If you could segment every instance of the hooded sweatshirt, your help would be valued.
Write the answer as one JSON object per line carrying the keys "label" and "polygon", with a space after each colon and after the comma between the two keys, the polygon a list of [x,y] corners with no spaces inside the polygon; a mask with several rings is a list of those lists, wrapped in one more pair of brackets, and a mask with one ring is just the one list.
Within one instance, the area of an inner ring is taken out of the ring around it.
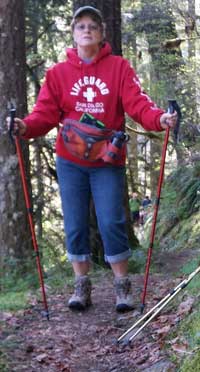
{"label": "hooded sweatshirt", "polygon": [[[114,130],[124,130],[125,112],[135,121],[141,124],[145,130],[161,131],[160,120],[160,116],[164,111],[156,107],[155,103],[141,90],[140,84],[135,72],[127,60],[120,56],[111,55],[112,51],[109,44],[105,43],[94,60],[89,64],[80,59],[75,48],[71,48],[67,50],[67,60],[55,65],[47,71],[45,81],[39,93],[37,101],[31,114],[24,118],[27,128],[24,138],[33,138],[47,134],[53,128],[63,123],[65,119],[72,119],[79,120],[83,113],[89,113],[97,119],[104,123],[105,127]],[[100,160],[94,163],[77,158],[67,151],[61,133],[60,128],[56,142],[56,151],[57,155],[78,164],[88,166],[100,166],[106,164]],[[122,165],[125,161],[125,155],[122,159],[117,161],[115,165]]]}

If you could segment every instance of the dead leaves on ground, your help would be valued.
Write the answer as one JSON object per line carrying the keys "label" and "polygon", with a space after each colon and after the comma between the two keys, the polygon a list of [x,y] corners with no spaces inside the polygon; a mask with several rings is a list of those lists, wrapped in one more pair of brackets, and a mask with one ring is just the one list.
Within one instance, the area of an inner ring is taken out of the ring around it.
{"label": "dead leaves on ground", "polygon": [[[112,303],[106,302],[106,310],[102,305],[103,299],[99,298],[99,303],[88,312],[79,314],[70,312],[65,303],[67,299],[61,295],[55,295],[49,300],[50,316],[50,322],[41,318],[40,314],[34,312],[34,306],[38,307],[38,303],[36,304],[31,301],[31,308],[14,314],[10,312],[1,312],[0,316],[3,326],[0,334],[0,338],[5,346],[10,341],[9,337],[13,336],[16,342],[15,347],[12,351],[12,358],[16,361],[15,372],[23,372],[41,370],[45,372],[81,372],[90,371],[86,365],[93,366],[91,371],[100,372],[108,371],[110,367],[116,366],[115,371],[120,372],[125,365],[128,371],[136,367],[140,370],[148,369],[155,364],[169,359],[169,355],[174,353],[181,357],[185,354],[190,352],[188,342],[182,337],[170,337],[179,322],[191,312],[195,299],[184,294],[173,301],[173,307],[166,307],[159,316],[155,319],[126,347],[119,347],[112,341],[117,338],[139,318],[138,311],[123,315],[116,315]],[[149,290],[147,311],[166,295],[167,281],[157,282],[155,277],[156,284]],[[99,285],[99,296],[103,294],[107,299],[113,296],[105,289],[110,287],[102,281]]]}

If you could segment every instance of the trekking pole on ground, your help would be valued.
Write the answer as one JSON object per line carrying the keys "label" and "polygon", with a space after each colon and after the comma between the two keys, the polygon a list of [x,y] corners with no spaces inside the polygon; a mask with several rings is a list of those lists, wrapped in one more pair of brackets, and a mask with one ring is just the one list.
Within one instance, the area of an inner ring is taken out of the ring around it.
{"label": "trekking pole on ground", "polygon": [[[156,199],[154,209],[153,218],[150,236],[150,241],[147,258],[146,267],[145,272],[144,287],[142,295],[141,312],[142,313],[143,313],[145,305],[145,300],[147,289],[148,280],[150,267],[151,259],[153,248],[157,218],[160,200],[161,189],[163,181],[164,172],[166,155],[167,148],[169,137],[170,128],[168,127],[166,130],[164,141],[164,145],[163,145],[161,161],[159,179],[157,188],[157,192]],[[168,110],[169,114],[174,112],[176,107],[177,107],[177,104],[175,100],[168,100]]]}
{"label": "trekking pole on ground", "polygon": [[47,320],[49,320],[49,314],[48,307],[45,290],[43,276],[42,269],[40,261],[39,251],[36,237],[32,214],[32,210],[28,191],[28,187],[25,172],[25,170],[23,158],[22,151],[19,139],[17,135],[13,136],[13,131],[14,121],[16,110],[15,108],[11,108],[10,113],[10,134],[11,138],[15,140],[16,149],[19,165],[21,178],[23,189],[26,206],[28,215],[29,224],[31,232],[32,239],[34,251],[35,251],[37,267],[42,295],[44,307],[45,311],[44,309],[43,315],[47,317]]}
{"label": "trekking pole on ground", "polygon": [[[197,269],[190,274],[187,279],[184,280],[180,283],[172,290],[156,305],[132,326],[123,334],[118,338],[117,342],[119,343],[123,342],[123,343],[127,344],[130,342],[145,328],[161,311],[180,291],[186,287],[189,283],[200,271],[200,266],[198,266]],[[143,323],[136,331],[134,334],[131,334],[134,329],[141,324],[142,323]],[[127,337],[128,339],[125,338]]]}

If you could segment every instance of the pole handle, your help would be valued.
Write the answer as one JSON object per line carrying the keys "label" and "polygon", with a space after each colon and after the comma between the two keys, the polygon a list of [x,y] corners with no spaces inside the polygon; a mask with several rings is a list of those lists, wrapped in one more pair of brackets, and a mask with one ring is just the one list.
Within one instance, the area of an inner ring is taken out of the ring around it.
{"label": "pole handle", "polygon": [[177,104],[176,100],[172,99],[168,99],[168,113],[170,113],[171,114],[175,112],[175,108]]}

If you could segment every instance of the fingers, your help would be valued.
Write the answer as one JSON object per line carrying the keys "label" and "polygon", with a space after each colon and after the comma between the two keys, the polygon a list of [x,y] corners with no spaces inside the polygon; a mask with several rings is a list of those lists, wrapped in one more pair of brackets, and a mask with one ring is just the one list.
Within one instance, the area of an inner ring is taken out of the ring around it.
{"label": "fingers", "polygon": [[170,116],[166,118],[165,122],[168,126],[173,127],[176,125],[177,119],[177,114],[175,113],[171,114],[169,114]]}
{"label": "fingers", "polygon": [[176,126],[177,120],[178,117],[177,112],[172,113],[174,114],[166,113],[162,114],[160,118],[160,123],[162,128],[165,129],[168,127],[173,128]]}
{"label": "fingers", "polygon": [[[19,118],[15,118],[14,121],[12,130],[12,134],[15,135],[21,135],[21,136],[25,134],[26,130],[26,126],[25,122],[24,122]],[[11,129],[11,118],[9,117],[7,117],[6,120],[7,127],[10,132]]]}

